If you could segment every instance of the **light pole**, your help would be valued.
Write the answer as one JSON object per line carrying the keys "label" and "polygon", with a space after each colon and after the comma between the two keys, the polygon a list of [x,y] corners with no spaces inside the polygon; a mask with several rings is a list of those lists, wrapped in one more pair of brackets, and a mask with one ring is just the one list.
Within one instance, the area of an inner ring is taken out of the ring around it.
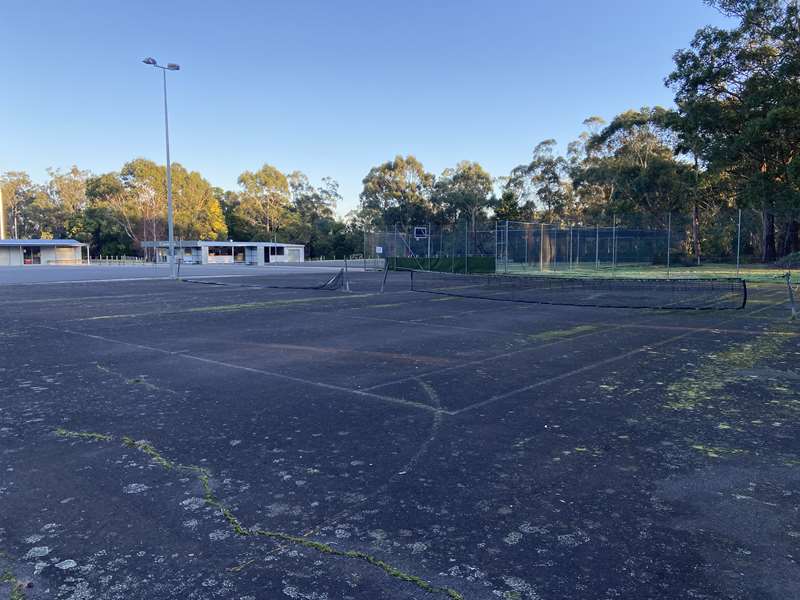
{"label": "light pole", "polygon": [[166,71],[176,71],[180,69],[179,65],[173,63],[169,63],[165,66],[159,65],[153,57],[144,58],[142,63],[158,68],[162,70],[164,102],[165,132],[166,146],[166,169],[167,201],[168,223],[168,260],[170,268],[170,274],[172,279],[177,279],[174,246],[174,219],[171,178],[171,170],[169,146],[169,135],[168,118],[167,95]]}

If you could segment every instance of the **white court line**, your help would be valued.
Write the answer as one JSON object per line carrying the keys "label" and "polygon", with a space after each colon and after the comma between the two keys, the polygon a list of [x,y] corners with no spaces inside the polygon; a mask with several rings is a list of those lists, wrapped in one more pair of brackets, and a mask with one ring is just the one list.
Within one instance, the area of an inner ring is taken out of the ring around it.
{"label": "white court line", "polygon": [[46,326],[38,326],[42,328],[67,334],[76,335],[107,342],[130,346],[138,349],[196,361],[281,379],[334,391],[342,392],[365,398],[374,399],[411,408],[421,409],[432,413],[447,412],[432,406],[421,403],[345,387],[306,379],[266,370],[249,367],[189,354],[184,351],[173,351],[160,348],[77,331]]}
{"label": "white court line", "polygon": [[[456,415],[517,395],[521,393],[565,379],[569,378],[589,370],[622,360],[653,349],[658,348],[700,332],[693,330],[652,344],[644,345],[636,349],[619,354],[550,378],[503,393],[454,411],[449,411],[448,415]],[[781,301],[751,312],[748,316],[786,303],[788,301]],[[739,316],[724,320],[721,324],[727,323],[737,319]]]}

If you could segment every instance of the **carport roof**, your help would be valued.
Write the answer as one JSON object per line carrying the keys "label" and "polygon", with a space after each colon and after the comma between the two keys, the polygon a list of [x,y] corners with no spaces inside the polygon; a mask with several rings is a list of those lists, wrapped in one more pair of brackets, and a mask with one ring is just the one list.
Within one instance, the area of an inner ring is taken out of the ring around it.
{"label": "carport roof", "polygon": [[0,242],[0,247],[9,247],[44,246],[50,247],[59,246],[71,246],[73,247],[86,245],[73,239],[2,239]]}
{"label": "carport roof", "polygon": [[[279,247],[292,247],[303,248],[303,244],[296,244],[275,242],[247,241],[220,241],[198,240],[175,240],[174,245],[179,248],[210,246],[217,247],[268,247],[272,246]],[[142,246],[150,248],[155,246],[162,247],[168,246],[168,241],[161,240],[154,242],[150,241],[142,243]]]}

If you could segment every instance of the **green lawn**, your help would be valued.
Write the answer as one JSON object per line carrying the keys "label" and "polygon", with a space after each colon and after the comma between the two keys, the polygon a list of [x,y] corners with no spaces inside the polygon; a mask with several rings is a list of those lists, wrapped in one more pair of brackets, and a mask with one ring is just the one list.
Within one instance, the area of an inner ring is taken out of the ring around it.
{"label": "green lawn", "polygon": [[[547,269],[540,271],[537,264],[526,265],[508,263],[508,273],[515,274],[548,275],[555,276],[606,277],[651,278],[710,278],[739,277],[748,281],[774,282],[781,281],[788,269],[765,265],[742,265],[738,272],[735,265],[716,263],[705,264],[698,266],[672,266],[668,271],[665,265],[631,264],[619,265],[615,268],[603,264],[599,269],[595,269],[593,264],[589,266],[579,265],[570,269],[568,264],[560,265],[557,270]],[[796,270],[791,273],[793,283],[800,283],[800,270]],[[503,264],[498,262],[498,272],[504,272]]]}

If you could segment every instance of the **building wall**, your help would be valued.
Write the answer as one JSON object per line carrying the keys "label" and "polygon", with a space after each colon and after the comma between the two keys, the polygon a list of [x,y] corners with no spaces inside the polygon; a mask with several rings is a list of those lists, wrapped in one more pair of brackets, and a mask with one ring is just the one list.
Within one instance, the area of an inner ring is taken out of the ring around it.
{"label": "building wall", "polygon": [[23,264],[21,250],[17,247],[0,247],[0,266],[19,266]]}
{"label": "building wall", "polygon": [[55,264],[56,256],[55,248],[51,247],[40,247],[40,264],[44,265]]}
{"label": "building wall", "polygon": [[[55,247],[50,247],[44,246],[39,248],[40,254],[40,265],[46,265],[69,264],[80,264],[82,257],[82,247],[63,246]],[[0,247],[0,266],[19,266],[24,265],[23,251],[21,247]]]}

